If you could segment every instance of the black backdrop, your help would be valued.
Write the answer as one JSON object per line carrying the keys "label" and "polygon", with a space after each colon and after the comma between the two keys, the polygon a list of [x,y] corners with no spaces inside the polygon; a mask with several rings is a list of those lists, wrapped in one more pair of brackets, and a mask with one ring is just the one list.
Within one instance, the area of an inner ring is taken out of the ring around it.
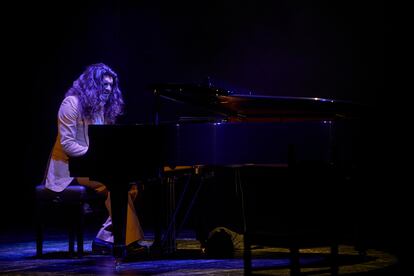
{"label": "black backdrop", "polygon": [[[6,46],[3,51],[6,79],[3,83],[4,103],[5,168],[1,207],[1,212],[7,223],[2,225],[27,225],[26,218],[32,215],[33,187],[41,181],[48,156],[56,134],[56,112],[66,90],[89,63],[104,62],[118,72],[126,103],[126,114],[120,120],[127,123],[148,122],[152,119],[152,97],[147,85],[158,82],[186,82],[201,83],[208,75],[214,84],[239,92],[267,95],[324,97],[367,103],[376,107],[379,112],[372,123],[373,131],[381,129],[373,142],[378,159],[371,167],[374,204],[373,210],[367,210],[367,216],[372,216],[388,239],[394,239],[398,230],[402,205],[388,203],[398,201],[400,182],[395,178],[392,154],[394,145],[388,140],[392,128],[383,109],[390,93],[386,91],[385,58],[385,33],[387,29],[384,1],[288,1],[81,1],[17,3],[3,10],[6,16],[2,18]],[[376,183],[380,180],[388,181],[386,188]]]}

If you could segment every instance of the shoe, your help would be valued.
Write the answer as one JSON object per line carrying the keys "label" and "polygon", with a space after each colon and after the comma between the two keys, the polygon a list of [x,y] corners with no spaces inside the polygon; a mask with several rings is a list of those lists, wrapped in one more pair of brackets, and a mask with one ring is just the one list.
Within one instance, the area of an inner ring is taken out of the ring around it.
{"label": "shoe", "polygon": [[138,241],[136,241],[126,246],[127,258],[139,258],[147,256],[148,252],[148,248],[145,246],[139,244]]}
{"label": "shoe", "polygon": [[92,243],[92,252],[93,254],[104,255],[112,255],[113,249],[113,244],[97,238],[95,238]]}

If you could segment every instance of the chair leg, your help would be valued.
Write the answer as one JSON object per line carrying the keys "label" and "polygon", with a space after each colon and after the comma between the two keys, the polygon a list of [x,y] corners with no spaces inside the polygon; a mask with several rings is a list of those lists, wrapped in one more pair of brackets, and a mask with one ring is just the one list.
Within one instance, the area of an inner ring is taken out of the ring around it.
{"label": "chair leg", "polygon": [[79,204],[77,218],[77,254],[80,259],[82,257],[84,252],[83,249],[83,242],[84,244],[83,237],[83,231],[84,217],[84,213],[83,204]]}
{"label": "chair leg", "polygon": [[74,209],[73,211],[71,206],[69,212],[69,221],[70,225],[68,226],[69,234],[69,254],[72,258],[74,254],[74,248],[75,234],[75,230],[76,226],[75,225],[76,221],[75,219],[76,217],[74,213]]}
{"label": "chair leg", "polygon": [[74,254],[74,231],[72,225],[69,230],[70,231],[69,234],[69,245],[68,250],[69,248],[69,255],[72,257]]}

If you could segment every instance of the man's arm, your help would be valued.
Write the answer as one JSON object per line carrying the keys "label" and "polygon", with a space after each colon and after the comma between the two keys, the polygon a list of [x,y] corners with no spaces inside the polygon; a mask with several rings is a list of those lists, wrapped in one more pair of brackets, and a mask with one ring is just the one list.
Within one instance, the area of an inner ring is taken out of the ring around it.
{"label": "man's arm", "polygon": [[80,156],[86,153],[88,147],[79,144],[76,138],[77,128],[77,121],[80,115],[78,99],[74,96],[70,96],[65,98],[60,107],[58,114],[58,130],[60,134],[60,141],[63,149],[66,154],[70,156]]}

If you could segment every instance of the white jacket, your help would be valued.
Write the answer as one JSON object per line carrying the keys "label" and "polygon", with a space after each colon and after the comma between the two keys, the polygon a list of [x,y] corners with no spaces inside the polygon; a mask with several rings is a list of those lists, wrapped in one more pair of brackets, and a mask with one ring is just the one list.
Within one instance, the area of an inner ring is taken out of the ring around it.
{"label": "white jacket", "polygon": [[47,188],[56,192],[61,192],[70,184],[74,177],[70,177],[68,162],[69,156],[79,156],[83,155],[87,152],[89,143],[88,132],[88,125],[92,123],[95,124],[102,124],[104,120],[102,114],[92,121],[82,119],[80,112],[80,107],[78,99],[76,96],[67,96],[62,102],[58,114],[58,134],[49,161],[46,174],[45,185]]}

